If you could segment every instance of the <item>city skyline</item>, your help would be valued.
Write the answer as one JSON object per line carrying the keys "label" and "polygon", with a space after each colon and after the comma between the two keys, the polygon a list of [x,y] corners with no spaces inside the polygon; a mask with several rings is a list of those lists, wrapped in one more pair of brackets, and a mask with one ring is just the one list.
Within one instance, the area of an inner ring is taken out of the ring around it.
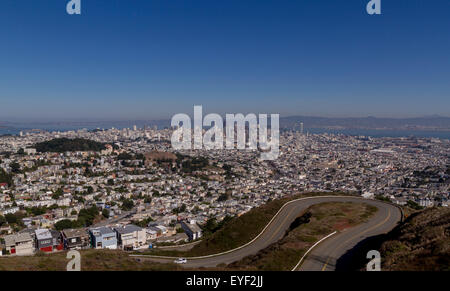
{"label": "city skyline", "polygon": [[450,75],[449,41],[450,19],[445,16],[449,2],[439,0],[428,6],[422,1],[383,1],[383,15],[367,15],[365,9],[366,1],[284,1],[275,3],[271,1],[147,1],[83,1],[82,15],[66,15],[65,10],[66,1],[49,0],[44,3],[6,0],[0,6],[0,34],[5,41],[0,50],[2,56],[0,63],[0,120],[118,120],[167,119],[177,113],[191,113],[193,105],[201,104],[209,111],[221,114],[243,112],[278,113],[282,116],[304,115],[308,116],[355,117],[371,116],[388,117],[448,116],[450,86],[447,80]]}

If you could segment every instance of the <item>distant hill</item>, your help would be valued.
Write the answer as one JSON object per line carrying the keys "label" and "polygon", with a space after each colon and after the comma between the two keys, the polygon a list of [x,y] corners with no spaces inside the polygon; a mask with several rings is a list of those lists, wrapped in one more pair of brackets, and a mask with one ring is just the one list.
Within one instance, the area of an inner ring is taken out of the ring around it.
{"label": "distant hill", "polygon": [[304,122],[304,128],[350,129],[387,129],[410,130],[450,130],[450,117],[433,116],[429,117],[407,118],[379,118],[375,117],[335,118],[322,117],[304,116],[293,116],[289,117],[284,117],[280,118],[280,126],[283,128],[292,128],[294,127],[298,129],[301,122]]}
{"label": "distant hill", "polygon": [[[430,116],[411,118],[384,118],[368,116],[369,117],[330,117],[308,116],[288,116],[280,118],[280,127],[284,129],[298,129],[303,122],[305,130],[313,128],[324,129],[333,129],[337,130],[344,129],[356,129],[403,130],[420,130],[443,131],[450,131],[450,117],[434,115]],[[159,120],[140,120],[118,121],[103,121],[57,122],[46,122],[22,123],[0,122],[0,127],[9,128],[33,128],[53,131],[54,130],[64,130],[82,128],[109,128],[113,127],[118,128],[131,128],[135,125],[139,128],[147,127],[152,128],[155,126],[160,129],[170,127],[171,120],[167,119]],[[225,116],[222,116],[225,121]]]}
{"label": "distant hill", "polygon": [[4,129],[5,128],[10,128],[10,126],[9,126],[5,123],[4,122],[0,122],[0,128]]}
{"label": "distant hill", "polygon": [[39,152],[59,152],[57,153],[76,151],[100,151],[105,149],[105,144],[90,140],[78,138],[77,139],[59,138],[60,139],[55,139],[48,141],[35,144],[34,147]]}

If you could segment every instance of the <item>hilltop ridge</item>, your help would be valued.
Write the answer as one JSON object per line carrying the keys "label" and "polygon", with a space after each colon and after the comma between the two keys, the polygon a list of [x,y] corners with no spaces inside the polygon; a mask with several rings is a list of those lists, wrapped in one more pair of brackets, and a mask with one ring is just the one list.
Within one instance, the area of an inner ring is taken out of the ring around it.
{"label": "hilltop ridge", "polygon": [[380,251],[382,259],[382,269],[392,271],[408,270],[409,271],[450,271],[450,208],[430,208],[414,214],[407,218],[405,222],[389,233],[386,241],[381,246]]}

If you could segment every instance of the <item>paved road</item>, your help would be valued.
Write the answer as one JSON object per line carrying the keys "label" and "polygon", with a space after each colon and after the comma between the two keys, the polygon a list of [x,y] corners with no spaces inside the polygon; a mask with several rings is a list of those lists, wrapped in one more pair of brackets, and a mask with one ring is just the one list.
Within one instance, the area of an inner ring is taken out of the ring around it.
{"label": "paved road", "polygon": [[[330,196],[321,196],[305,198],[290,202],[283,207],[267,226],[263,232],[254,240],[245,246],[227,253],[217,255],[194,258],[188,258],[188,262],[182,266],[191,268],[206,267],[214,267],[220,264],[229,264],[245,257],[256,253],[282,238],[292,222],[303,212],[309,207],[315,204],[327,202],[354,202],[359,203],[363,202],[374,206],[379,209],[373,217],[367,222],[339,233],[328,239],[319,245],[310,253],[300,267],[301,270],[333,270],[336,262],[336,258],[343,254],[358,242],[368,237],[386,232],[394,228],[401,218],[401,212],[397,207],[380,201],[364,199],[356,197]],[[173,262],[174,258],[156,258],[142,255],[138,255],[139,257],[158,262]]]}
{"label": "paved road", "polygon": [[368,222],[343,231],[329,238],[321,243],[310,252],[300,267],[299,270],[316,271],[334,271],[336,268],[336,261],[340,258],[348,251],[352,249],[360,242],[367,238],[388,232],[394,228],[401,219],[401,212],[397,207],[386,204],[376,204],[370,203],[379,209],[372,218]]}
{"label": "paved road", "polygon": [[132,215],[136,214],[136,210],[135,208],[129,211],[123,211],[122,214],[121,214],[116,217],[112,217],[108,219],[100,221],[100,222],[91,226],[91,228],[97,227],[101,227],[114,224],[127,217]]}

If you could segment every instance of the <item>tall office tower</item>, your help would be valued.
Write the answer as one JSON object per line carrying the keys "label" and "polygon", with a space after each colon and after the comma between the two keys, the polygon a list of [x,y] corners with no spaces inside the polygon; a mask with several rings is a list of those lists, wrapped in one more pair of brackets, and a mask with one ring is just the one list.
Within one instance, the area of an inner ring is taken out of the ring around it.
{"label": "tall office tower", "polygon": [[300,132],[303,136],[304,130],[304,125],[302,121],[300,124]]}
{"label": "tall office tower", "polygon": [[133,127],[133,131],[137,131],[137,126],[135,124]]}

